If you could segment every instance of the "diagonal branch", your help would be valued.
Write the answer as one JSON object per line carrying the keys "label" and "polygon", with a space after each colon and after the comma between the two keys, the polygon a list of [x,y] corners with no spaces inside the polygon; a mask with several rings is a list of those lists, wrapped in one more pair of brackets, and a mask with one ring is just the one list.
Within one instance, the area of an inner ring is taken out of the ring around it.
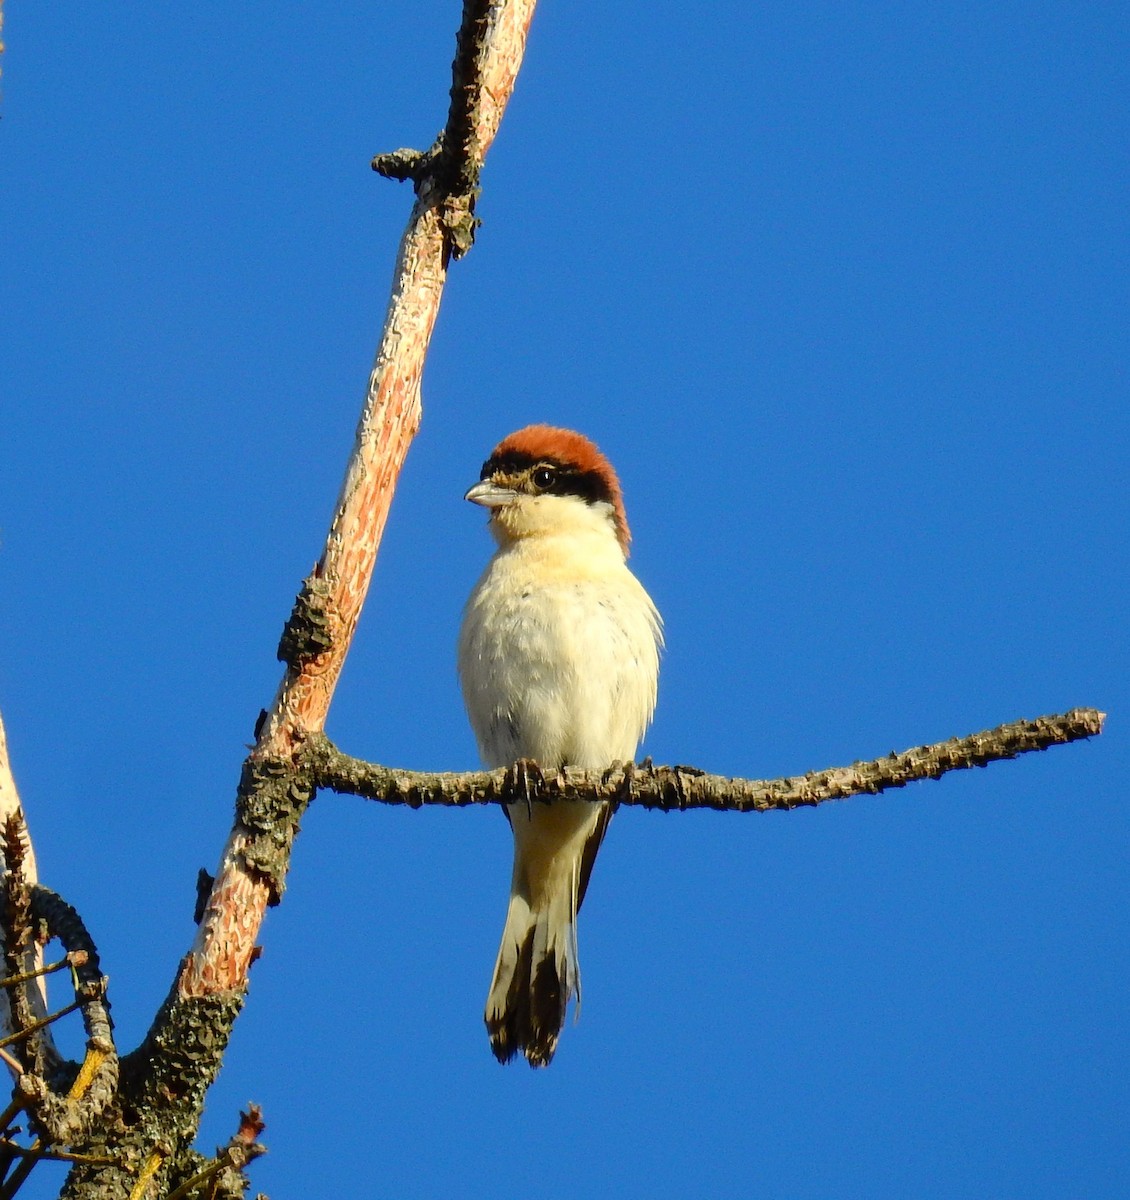
{"label": "diagonal branch", "polygon": [[875,760],[772,780],[752,780],[712,775],[692,767],[620,764],[604,772],[567,768],[541,773],[518,772],[513,768],[477,772],[437,773],[407,771],[379,766],[343,754],[322,734],[311,736],[302,755],[313,786],[383,802],[418,807],[427,804],[458,806],[511,802],[518,798],[536,801],[605,799],[622,804],[667,811],[697,808],[742,812],[797,808],[865,793],[873,794],[923,779],[936,779],[948,771],[976,767],[1100,734],[1105,714],[1080,707],[1065,714],[1003,725],[988,731],[891,754]]}
{"label": "diagonal branch", "polygon": [[447,124],[433,145],[425,152],[404,148],[375,156],[371,167],[386,178],[402,181],[412,179],[418,195],[433,191],[439,198],[439,212],[450,255],[458,259],[470,250],[479,221],[475,214],[480,172],[487,150],[494,139],[520,67],[535,0],[521,3],[498,3],[491,0],[464,0],[462,23],[459,29]]}
{"label": "diagonal branch", "polygon": [[466,0],[458,44],[449,127],[442,136],[444,168],[420,174],[416,200],[400,245],[389,304],[352,451],[322,554],[304,585],[279,648],[286,668],[273,703],[255,725],[256,744],[244,767],[237,798],[236,817],[200,917],[198,934],[141,1048],[123,1062],[121,1100],[133,1120],[121,1143],[133,1160],[143,1164],[139,1176],[113,1168],[75,1168],[68,1183],[68,1196],[141,1194],[158,1178],[175,1177],[183,1150],[196,1130],[205,1095],[216,1075],[247,986],[248,972],[265,912],[281,895],[298,821],[312,793],[288,768],[308,735],[321,730],[367,594],[395,485],[421,417],[420,389],[424,363],[451,257],[462,248],[453,227],[462,204],[464,233],[474,230],[471,206],[482,162],[494,139],[521,61],[536,0]]}
{"label": "diagonal branch", "polygon": [[[421,416],[420,387],[423,366],[446,275],[447,241],[440,210],[445,198],[434,178],[422,185],[401,244],[384,329],[350,459],[323,553],[298,602],[301,615],[315,614],[320,640],[283,640],[288,667],[271,709],[261,721],[252,761],[290,757],[305,734],[321,730],[368,590],[395,484]],[[256,833],[238,819],[221,861],[197,939],[180,975],[178,989],[181,996],[202,996],[244,987],[257,932],[267,905],[277,898],[290,842],[281,845],[274,876],[248,867],[247,850],[257,844]],[[446,146],[467,148],[475,154],[474,176],[494,138],[517,73],[534,7],[533,0],[467,0],[455,69],[477,82],[478,99],[456,81]]]}

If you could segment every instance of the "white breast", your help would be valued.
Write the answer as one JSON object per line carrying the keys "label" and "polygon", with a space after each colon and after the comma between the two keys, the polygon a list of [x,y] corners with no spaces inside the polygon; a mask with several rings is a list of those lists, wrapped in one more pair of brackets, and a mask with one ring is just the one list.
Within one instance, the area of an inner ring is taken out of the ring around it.
{"label": "white breast", "polygon": [[566,539],[538,539],[513,543],[497,552],[468,601],[459,643],[459,669],[465,702],[484,762],[489,766],[507,765],[519,758],[531,758],[547,767],[568,764],[596,768],[633,757],[656,704],[660,619],[648,595],[626,566],[617,547]]}

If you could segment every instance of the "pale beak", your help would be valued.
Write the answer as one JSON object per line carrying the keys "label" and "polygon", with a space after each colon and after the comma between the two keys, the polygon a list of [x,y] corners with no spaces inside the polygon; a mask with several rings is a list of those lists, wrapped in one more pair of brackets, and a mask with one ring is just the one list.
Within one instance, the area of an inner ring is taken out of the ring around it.
{"label": "pale beak", "polygon": [[483,480],[473,485],[465,494],[465,499],[469,501],[491,509],[498,508],[510,503],[518,499],[518,493],[512,489],[502,487],[490,480]]}

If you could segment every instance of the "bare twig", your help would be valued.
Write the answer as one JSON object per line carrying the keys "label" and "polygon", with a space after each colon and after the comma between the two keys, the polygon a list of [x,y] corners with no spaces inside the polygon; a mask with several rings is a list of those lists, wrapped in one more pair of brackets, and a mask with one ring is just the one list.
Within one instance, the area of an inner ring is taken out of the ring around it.
{"label": "bare twig", "polygon": [[[697,808],[744,812],[809,806],[862,793],[875,793],[923,779],[936,779],[948,771],[979,766],[1064,743],[1092,737],[1101,732],[1104,713],[1080,707],[1065,714],[1012,723],[988,731],[837,768],[772,780],[731,779],[684,766],[620,765],[603,772],[566,768],[526,781],[525,792],[533,801],[607,799],[622,804],[669,811]],[[513,769],[455,773],[413,772],[378,766],[342,754],[323,735],[314,735],[308,741],[303,757],[317,786],[387,803],[418,807],[425,804],[460,805],[512,802],[517,787]]]}
{"label": "bare twig", "polygon": [[38,1163],[45,1157],[47,1150],[40,1139],[36,1139],[30,1148],[21,1148],[15,1143],[5,1140],[2,1146],[5,1157],[9,1162],[15,1156],[21,1160],[9,1176],[5,1178],[0,1186],[0,1200],[9,1200],[17,1194]]}
{"label": "bare twig", "polygon": [[259,1106],[252,1104],[247,1112],[241,1112],[239,1126],[236,1133],[225,1147],[220,1150],[215,1158],[199,1171],[183,1182],[170,1193],[165,1200],[182,1200],[203,1184],[226,1170],[240,1172],[256,1158],[266,1153],[266,1148],[259,1144],[256,1139],[265,1127]]}
{"label": "bare twig", "polygon": [[24,1110],[25,1106],[23,1099],[17,1096],[9,1104],[0,1115],[0,1136],[7,1136],[10,1131],[10,1127],[15,1118]]}
{"label": "bare twig", "polygon": [[92,1165],[110,1165],[116,1162],[114,1158],[57,1150],[47,1150],[39,1148],[24,1147],[7,1139],[0,1138],[0,1151],[24,1158],[33,1158],[37,1160],[59,1161]]}
{"label": "bare twig", "polygon": [[19,1042],[63,1017],[79,1009],[82,1005],[83,1000],[75,1000],[70,1004],[49,1014],[43,1018],[16,1032],[0,1039],[0,1048]]}
{"label": "bare twig", "polygon": [[[19,1191],[36,1165],[43,1159],[44,1153],[43,1149],[37,1141],[28,1151],[16,1167],[0,1186],[0,1200],[11,1200]],[[5,1147],[5,1153],[10,1154],[13,1152]]]}
{"label": "bare twig", "polygon": [[41,976],[45,976],[69,968],[73,970],[76,966],[81,965],[88,961],[88,957],[85,951],[75,951],[66,955],[61,959],[51,964],[30,971],[0,979],[0,988],[9,988]]}

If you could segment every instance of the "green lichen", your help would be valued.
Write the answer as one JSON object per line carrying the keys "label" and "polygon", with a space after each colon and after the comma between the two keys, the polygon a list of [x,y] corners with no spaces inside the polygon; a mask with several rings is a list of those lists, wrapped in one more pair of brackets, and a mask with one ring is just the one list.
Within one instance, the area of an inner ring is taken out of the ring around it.
{"label": "green lichen", "polygon": [[197,1172],[204,1159],[189,1147],[197,1129],[207,1091],[218,1075],[234,1023],[244,1003],[244,990],[230,990],[206,997],[184,998],[173,993],[161,1007],[143,1043],[122,1060],[117,1100],[81,1148],[83,1153],[117,1160],[111,1165],[77,1164],[70,1173],[59,1200],[126,1200],[143,1165],[156,1150],[166,1157],[156,1178],[156,1195],[166,1194],[175,1180],[187,1179]]}

